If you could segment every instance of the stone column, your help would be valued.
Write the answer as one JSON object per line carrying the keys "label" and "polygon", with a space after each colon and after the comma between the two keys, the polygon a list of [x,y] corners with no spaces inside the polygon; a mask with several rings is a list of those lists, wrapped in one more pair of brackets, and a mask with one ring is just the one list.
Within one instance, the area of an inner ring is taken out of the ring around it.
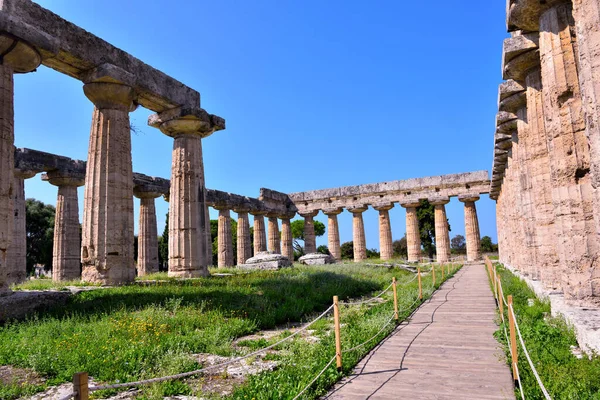
{"label": "stone column", "polygon": [[341,252],[339,232],[338,220],[337,216],[343,211],[342,208],[336,208],[332,209],[324,209],[323,213],[328,216],[328,248],[330,253],[337,261],[341,261]]}
{"label": "stone column", "polygon": [[79,174],[51,171],[41,178],[58,187],[54,227],[54,231],[52,273],[52,278],[55,282],[79,279],[81,276],[81,250],[80,229],[77,188],[84,185],[85,181],[85,176],[79,176]]}
{"label": "stone column", "polygon": [[467,261],[475,261],[481,259],[480,244],[480,234],[477,213],[475,203],[480,197],[477,195],[461,195],[458,200],[464,203],[465,217],[466,246],[467,248]]}
{"label": "stone column", "polygon": [[281,245],[282,255],[286,257],[291,261],[294,262],[294,257],[293,238],[291,230],[291,218],[293,218],[296,213],[289,213],[280,215],[282,221],[281,234]]}
{"label": "stone column", "polygon": [[137,272],[137,276],[143,276],[159,272],[159,260],[157,218],[156,219],[155,199],[161,196],[161,193],[149,191],[137,186],[134,190],[134,195],[140,199],[140,205],[138,235],[138,249]]}
{"label": "stone column", "polygon": [[237,265],[244,264],[246,260],[252,257],[252,250],[250,232],[249,219],[248,217],[249,207],[237,207],[233,210],[238,214],[237,227]]}
{"label": "stone column", "polygon": [[129,112],[135,109],[135,93],[132,87],[123,84],[102,82],[89,82],[84,85],[84,93],[94,104],[86,172],[82,245],[82,281],[116,285],[133,281],[135,277],[134,254],[133,178],[131,152],[131,142]]}
{"label": "stone column", "polygon": [[14,209],[12,198],[14,175],[13,171],[14,167],[14,93],[13,74],[30,72],[35,70],[41,63],[41,55],[32,47],[11,35],[0,34],[0,52],[3,56],[0,65],[0,295],[8,293],[8,285],[6,281],[7,271],[7,251],[11,243],[13,229]]}
{"label": "stone column", "polygon": [[445,208],[445,204],[449,204],[449,198],[436,198],[428,200],[434,207],[435,235],[435,240],[437,260],[438,263],[447,262],[450,260],[450,241],[449,236],[448,223]]}
{"label": "stone column", "polygon": [[212,249],[210,237],[210,222],[206,200],[206,190],[204,182],[204,172],[201,139],[210,135],[217,130],[224,129],[224,120],[208,113],[201,108],[178,108],[150,116],[149,124],[160,129],[165,134],[174,138],[172,157],[169,217],[169,276],[178,277],[188,277],[209,276],[208,267],[212,262]]}
{"label": "stone column", "polygon": [[314,228],[314,217],[318,214],[319,210],[309,212],[297,213],[304,218],[304,242],[305,246],[304,250],[305,254],[316,253],[316,238]]}
{"label": "stone column", "polygon": [[265,228],[264,220],[264,216],[267,212],[259,211],[252,211],[251,213],[254,217],[254,255],[258,254],[259,252],[263,252],[267,251],[267,244]]}
{"label": "stone column", "polygon": [[278,214],[272,214],[267,214],[268,220],[268,247],[269,251],[279,254],[281,254],[281,248],[279,228],[278,219]]}
{"label": "stone column", "polygon": [[30,171],[25,171],[18,169],[14,169],[13,197],[14,215],[12,241],[7,253],[7,284],[21,283],[26,280],[27,273],[26,269],[27,265],[26,250],[27,252],[26,233],[26,208],[25,199],[24,180],[33,177],[37,173]]}
{"label": "stone column", "polygon": [[393,207],[393,203],[389,203],[385,204],[375,205],[372,207],[379,212],[379,228],[380,250],[380,258],[383,260],[389,260],[393,258],[392,236],[390,220],[389,216],[389,212]]}
{"label": "stone column", "polygon": [[231,221],[230,211],[227,207],[213,207],[219,211],[218,220],[218,267],[220,268],[229,267],[234,265],[233,250],[232,242]]}
{"label": "stone column", "polygon": [[598,251],[598,235],[594,221],[594,209],[592,181],[589,171],[591,167],[589,147],[586,134],[577,67],[577,39],[575,32],[571,1],[552,2],[551,7],[541,13],[539,22],[542,87],[544,102],[544,113],[549,153],[552,182],[552,196],[555,212],[559,255],[563,266],[562,284],[566,299],[581,299],[600,294],[600,268],[596,268]]}
{"label": "stone column", "polygon": [[417,208],[421,204],[417,201],[411,201],[413,202],[401,203],[399,204],[406,209],[406,230],[408,253],[408,262],[419,262],[421,255],[421,246],[419,225],[417,215]]}
{"label": "stone column", "polygon": [[362,213],[368,209],[368,206],[364,205],[360,206],[356,206],[348,208],[348,211],[353,214],[353,245],[354,261],[358,262],[362,261],[366,259],[366,241]]}

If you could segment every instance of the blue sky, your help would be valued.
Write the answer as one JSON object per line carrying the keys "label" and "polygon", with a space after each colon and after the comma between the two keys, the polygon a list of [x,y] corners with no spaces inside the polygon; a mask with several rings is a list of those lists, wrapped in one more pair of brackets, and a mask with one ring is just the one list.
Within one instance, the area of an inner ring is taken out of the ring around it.
{"label": "blue sky", "polygon": [[[422,1],[251,1],[176,1],[110,0],[96,1],[38,0],[41,5],[128,52],[199,91],[203,108],[226,119],[228,128],[203,140],[206,187],[257,197],[261,187],[290,192],[426,176],[492,169],[494,117],[497,110],[497,86],[501,81],[501,52],[505,29],[505,7],[502,1],[451,2],[440,0]],[[42,66],[37,72],[15,77],[15,144],[84,160],[87,154],[92,105],[85,97],[80,82]],[[140,108],[130,115],[139,132],[132,136],[134,172],[170,178],[172,139],[147,125],[148,110]],[[495,203],[485,195],[477,204],[482,235],[490,235],[496,240]],[[26,181],[26,195],[54,205],[57,189],[36,177]],[[454,199],[446,207],[453,235],[464,234],[463,204]],[[377,211],[369,209],[364,216],[368,248],[379,248]],[[393,239],[399,239],[405,232],[405,211],[397,205],[391,212]],[[339,216],[341,241],[352,240],[351,214],[345,212]],[[168,203],[157,198],[159,232],[163,230]],[[326,244],[326,235],[318,239],[318,244]],[[317,219],[326,223],[326,216],[320,213]],[[135,199],[136,221],[139,200]]]}

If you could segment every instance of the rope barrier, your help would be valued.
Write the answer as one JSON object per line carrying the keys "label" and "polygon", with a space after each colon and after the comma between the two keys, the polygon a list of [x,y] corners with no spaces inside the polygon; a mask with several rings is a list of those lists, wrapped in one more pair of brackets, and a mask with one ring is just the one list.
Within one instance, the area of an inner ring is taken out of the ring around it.
{"label": "rope barrier", "polygon": [[330,367],[335,360],[337,356],[333,356],[331,360],[328,363],[314,379],[297,395],[295,396],[293,400],[297,400],[303,394],[317,381],[319,377],[321,377],[326,370]]}
{"label": "rope barrier", "polygon": [[388,291],[391,290],[389,289],[393,286],[392,282],[387,288],[377,295],[369,299],[363,301],[349,302],[342,302],[339,304],[346,305],[357,305],[366,304],[374,301],[379,298]]}
{"label": "rope barrier", "polygon": [[381,334],[386,327],[394,320],[394,314],[392,314],[392,316],[383,326],[376,334],[366,341],[352,348],[345,350],[342,352],[343,354],[351,352],[363,346],[368,343],[374,339],[380,334]]}
{"label": "rope barrier", "polygon": [[526,357],[529,365],[536,379],[538,384],[544,395],[547,400],[552,400],[543,383],[531,359],[521,334],[512,304],[508,306],[509,310],[512,314],[515,321],[515,326],[519,339],[521,346]]}

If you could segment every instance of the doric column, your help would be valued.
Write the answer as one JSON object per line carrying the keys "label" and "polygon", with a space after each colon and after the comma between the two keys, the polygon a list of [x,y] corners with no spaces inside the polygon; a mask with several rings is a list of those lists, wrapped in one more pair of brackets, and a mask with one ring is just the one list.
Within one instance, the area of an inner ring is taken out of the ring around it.
{"label": "doric column", "polygon": [[134,256],[133,174],[132,169],[130,124],[129,113],[135,109],[135,93],[132,87],[124,84],[103,82],[100,78],[109,78],[112,73],[100,68],[93,73],[93,78],[86,79],[83,92],[94,104],[87,162],[84,201],[84,212],[82,236],[82,281],[106,284],[120,284],[133,281],[135,277]]}
{"label": "doric column", "polygon": [[41,63],[41,56],[35,49],[12,35],[0,34],[0,50],[2,57],[0,64],[0,295],[8,293],[7,274],[7,251],[10,246],[13,231],[14,209],[12,197],[14,177],[14,93],[13,74],[30,72],[35,70]]}
{"label": "doric column", "polygon": [[465,217],[465,228],[466,236],[467,258],[468,261],[475,261],[481,259],[480,244],[480,234],[477,213],[475,203],[480,197],[477,195],[461,195],[458,200],[464,203]]}
{"label": "doric column", "polygon": [[249,207],[240,206],[238,207],[234,207],[234,212],[236,212],[238,216],[237,225],[237,265],[245,263],[247,259],[252,258],[252,251],[250,231],[248,213],[250,209]]}
{"label": "doric column", "polygon": [[27,249],[26,232],[26,209],[25,198],[24,181],[34,176],[37,173],[30,171],[25,171],[18,169],[14,169],[13,201],[14,211],[14,216],[12,240],[11,244],[7,252],[7,282],[9,285],[15,283],[20,283],[26,280],[27,272],[27,260],[26,253]]}
{"label": "doric column", "polygon": [[379,212],[379,228],[380,250],[380,258],[383,260],[389,260],[393,258],[392,236],[390,220],[389,216],[389,212],[393,207],[393,203],[388,203],[384,204],[374,205],[373,208]]}
{"label": "doric column", "polygon": [[293,218],[296,213],[286,213],[279,216],[282,220],[281,235],[281,247],[282,255],[286,257],[291,261],[294,262],[294,257],[293,238],[291,230],[291,218]]}
{"label": "doric column", "polygon": [[438,263],[450,261],[450,241],[449,236],[448,223],[446,214],[445,205],[449,203],[449,198],[435,198],[428,201],[434,206],[435,236],[435,240],[437,261]]}
{"label": "doric column", "polygon": [[159,272],[158,247],[158,233],[155,203],[155,199],[163,194],[140,187],[134,187],[134,195],[140,199],[139,225],[138,230],[138,249],[137,272],[137,276],[143,276]]}
{"label": "doric column", "polygon": [[218,244],[218,267],[220,268],[233,266],[234,264],[232,240],[231,221],[230,211],[228,207],[223,207],[215,206],[213,207],[219,211],[218,220],[218,236],[217,240]]}
{"label": "doric column", "polygon": [[368,206],[364,205],[359,206],[349,207],[347,210],[353,214],[353,243],[354,261],[359,262],[366,259],[366,241],[362,213],[368,209]]}
{"label": "doric column", "polygon": [[341,208],[335,208],[333,209],[324,209],[323,213],[328,216],[328,248],[330,253],[336,260],[341,261],[341,253],[339,231],[338,220],[337,216],[344,210]]}
{"label": "doric column", "polygon": [[263,252],[267,251],[267,244],[265,227],[264,220],[264,215],[267,213],[263,211],[250,211],[254,218],[254,255],[258,254],[259,252]]}
{"label": "doric column", "polygon": [[281,254],[281,248],[279,228],[278,219],[278,214],[274,213],[267,214],[268,220],[268,247],[269,251],[279,254]]}
{"label": "doric column", "polygon": [[212,262],[212,249],[210,237],[210,221],[207,204],[201,139],[226,126],[224,120],[199,108],[177,108],[150,116],[149,124],[160,129],[165,134],[174,138],[172,157],[169,217],[169,276],[180,277],[188,277],[209,276],[208,267]]}
{"label": "doric column", "polygon": [[304,250],[305,254],[316,253],[316,238],[314,228],[314,217],[318,214],[319,210],[314,211],[299,213],[298,214],[304,218],[304,242],[305,246]]}
{"label": "doric column", "polygon": [[52,278],[54,282],[79,279],[81,276],[81,248],[78,197],[77,188],[84,185],[85,181],[85,176],[73,173],[57,171],[52,171],[42,176],[42,178],[58,188],[54,226],[53,258],[52,265]]}
{"label": "doric column", "polygon": [[410,201],[412,202],[400,203],[400,205],[406,209],[406,234],[407,240],[408,262],[417,262],[420,260],[421,252],[420,232],[416,208],[421,204],[417,201]]}

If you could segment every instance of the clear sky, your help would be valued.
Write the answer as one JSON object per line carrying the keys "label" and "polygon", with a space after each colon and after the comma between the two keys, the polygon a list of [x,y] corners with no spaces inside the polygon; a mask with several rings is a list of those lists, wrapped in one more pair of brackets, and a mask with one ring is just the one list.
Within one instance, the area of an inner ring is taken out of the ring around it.
{"label": "clear sky", "polygon": [[[203,108],[226,119],[228,128],[203,140],[206,184],[210,188],[256,197],[260,187],[291,192],[427,176],[491,169],[498,85],[501,81],[501,52],[505,29],[503,1],[359,1],[349,0],[255,1],[229,0],[207,1],[105,0],[101,1],[37,0],[43,6],[199,91]],[[15,145],[82,159],[86,159],[93,104],[84,97],[81,82],[42,66],[36,72],[15,77]],[[148,110],[140,108],[130,115],[139,133],[132,135],[133,171],[166,178],[170,178],[172,139],[147,125]],[[490,235],[496,242],[495,203],[485,195],[477,204],[482,235]],[[26,181],[26,195],[54,205],[57,189],[36,177]],[[464,234],[463,204],[454,199],[446,207],[453,235]],[[368,248],[379,248],[377,212],[370,208],[364,215]],[[405,231],[405,210],[398,205],[390,212],[394,240],[402,237]],[[352,240],[351,214],[345,212],[339,216],[341,242]],[[163,230],[168,203],[159,198],[157,202],[159,233]],[[326,224],[327,217],[321,214],[316,218]],[[326,235],[318,239],[318,244],[326,244]],[[139,200],[135,199],[136,221]]]}

